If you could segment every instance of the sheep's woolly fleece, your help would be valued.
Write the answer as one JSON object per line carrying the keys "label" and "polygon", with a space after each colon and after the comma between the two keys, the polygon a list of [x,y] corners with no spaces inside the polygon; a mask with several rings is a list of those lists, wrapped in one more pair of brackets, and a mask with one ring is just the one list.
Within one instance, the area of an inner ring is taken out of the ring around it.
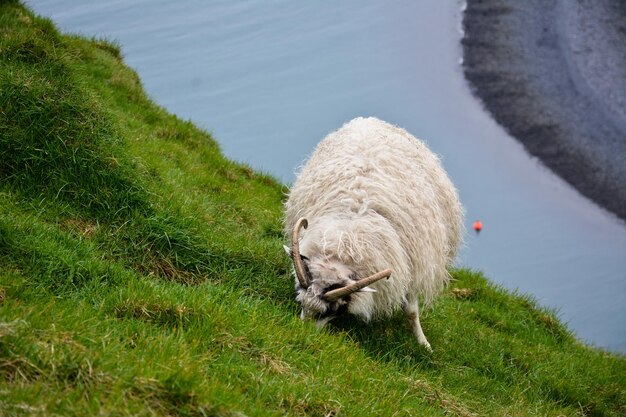
{"label": "sheep's woolly fleece", "polygon": [[391,279],[379,281],[372,285],[378,292],[359,295],[362,305],[360,316],[368,321],[373,316],[389,314],[415,296],[421,295],[427,305],[450,279],[446,268],[454,259],[463,235],[463,211],[456,190],[441,165],[439,158],[420,141],[404,130],[375,118],[357,118],[327,136],[318,146],[301,170],[285,204],[285,232],[288,237],[300,216],[309,219],[309,229],[301,231],[300,252],[309,258],[321,255],[326,259],[351,266],[360,278],[390,267],[394,272]]}

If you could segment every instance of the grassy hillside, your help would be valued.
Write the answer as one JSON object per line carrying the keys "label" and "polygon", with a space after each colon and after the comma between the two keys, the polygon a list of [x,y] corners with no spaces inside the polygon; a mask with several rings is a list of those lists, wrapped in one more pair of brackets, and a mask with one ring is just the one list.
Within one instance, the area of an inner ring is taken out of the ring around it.
{"label": "grassy hillside", "polygon": [[368,326],[347,318],[322,331],[298,319],[289,262],[282,252],[281,205],[286,188],[269,177],[223,158],[212,136],[164,111],[147,98],[135,73],[123,64],[119,48],[113,42],[60,35],[51,22],[35,16],[15,1],[0,1],[0,416],[42,415],[300,416],[519,415],[626,415],[626,359],[579,344],[553,314],[540,308],[528,297],[510,294],[471,270],[453,271],[456,280],[421,321],[435,352],[418,347],[401,315]]}

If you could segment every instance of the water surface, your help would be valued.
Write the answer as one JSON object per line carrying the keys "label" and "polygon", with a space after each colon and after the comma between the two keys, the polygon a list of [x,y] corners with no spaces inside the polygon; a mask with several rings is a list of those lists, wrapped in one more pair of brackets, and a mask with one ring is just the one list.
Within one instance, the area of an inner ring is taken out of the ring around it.
{"label": "water surface", "polygon": [[583,197],[533,159],[490,118],[470,92],[460,69],[461,2],[456,0],[400,1],[236,1],[112,1],[30,0],[26,2],[39,13],[50,17],[65,31],[119,40],[127,63],[138,71],[147,91],[160,105],[212,132],[227,156],[269,173],[288,183],[293,181],[295,169],[325,135],[355,116],[375,116],[406,128],[440,154],[466,206],[468,230],[475,219],[481,219],[485,227],[479,237],[469,230],[459,264],[481,270],[498,284],[533,295],[543,305],[558,309],[560,317],[583,339],[603,347],[626,352],[626,225]]}

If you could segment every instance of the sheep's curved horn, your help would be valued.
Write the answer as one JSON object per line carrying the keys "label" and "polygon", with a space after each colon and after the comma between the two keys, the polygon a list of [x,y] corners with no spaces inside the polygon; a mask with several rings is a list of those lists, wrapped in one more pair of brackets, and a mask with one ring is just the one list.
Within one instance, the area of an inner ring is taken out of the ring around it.
{"label": "sheep's curved horn", "polygon": [[337,300],[345,296],[355,292],[363,288],[368,286],[377,281],[384,278],[388,278],[392,273],[391,269],[386,269],[368,277],[359,280],[347,286],[326,292],[322,297],[326,301],[332,302]]}
{"label": "sheep's curved horn", "polygon": [[308,226],[308,221],[304,218],[300,218],[296,223],[293,230],[292,241],[292,258],[297,278],[302,288],[308,288],[310,282],[307,271],[304,267],[300,254],[299,247],[299,236],[300,228],[304,226],[305,230]]}

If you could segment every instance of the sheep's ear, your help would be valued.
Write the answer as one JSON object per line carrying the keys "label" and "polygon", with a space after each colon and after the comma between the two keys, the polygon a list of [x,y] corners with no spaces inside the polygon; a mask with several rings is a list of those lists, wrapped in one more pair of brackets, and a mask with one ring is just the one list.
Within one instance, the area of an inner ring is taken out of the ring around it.
{"label": "sheep's ear", "polygon": [[[283,245],[283,247],[287,255],[291,258],[293,257],[292,254],[292,249],[285,245]],[[302,260],[309,261],[309,258],[301,254],[300,256]]]}
{"label": "sheep's ear", "polygon": [[357,291],[358,292],[369,292],[371,293],[376,292],[378,291],[374,289],[369,287],[364,287]]}

